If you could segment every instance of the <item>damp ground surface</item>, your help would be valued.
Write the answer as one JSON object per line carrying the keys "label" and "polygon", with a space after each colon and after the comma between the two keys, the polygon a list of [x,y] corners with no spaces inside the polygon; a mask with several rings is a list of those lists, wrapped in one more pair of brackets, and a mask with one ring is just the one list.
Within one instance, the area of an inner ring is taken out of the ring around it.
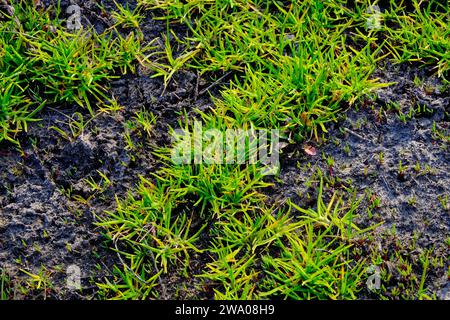
{"label": "damp ground surface", "polygon": [[[103,235],[103,231],[95,224],[104,211],[114,211],[117,205],[115,197],[124,198],[137,186],[140,176],[151,177],[162,165],[153,153],[156,148],[170,145],[170,127],[176,127],[183,111],[190,115],[194,109],[207,110],[213,103],[208,94],[219,96],[218,88],[227,84],[227,76],[204,93],[212,83],[210,79],[200,79],[195,72],[184,70],[177,71],[166,88],[162,78],[154,78],[143,68],[139,67],[136,74],[121,77],[111,82],[110,92],[124,108],[113,113],[99,113],[93,118],[86,110],[73,105],[46,109],[39,113],[40,122],[30,124],[28,132],[20,135],[21,151],[4,141],[0,146],[0,265],[11,280],[15,299],[93,299],[99,298],[96,283],[112,277],[114,266],[123,263]],[[383,83],[396,83],[378,90],[374,96],[355,107],[347,108],[329,128],[325,140],[291,144],[282,150],[279,177],[267,178],[275,185],[264,191],[268,196],[268,203],[284,203],[288,197],[304,207],[315,206],[319,177],[316,172],[319,167],[326,182],[325,197],[330,198],[334,191],[344,191],[361,199],[356,222],[361,228],[381,223],[364,242],[354,244],[361,256],[384,259],[380,265],[392,275],[384,283],[386,297],[395,298],[395,287],[408,288],[410,277],[423,275],[423,264],[419,261],[422,253],[443,262],[428,267],[424,288],[438,299],[450,299],[448,264],[450,230],[450,153],[448,137],[450,133],[450,93],[435,76],[431,76],[418,66],[410,64],[393,65],[382,60],[374,74]],[[200,291],[197,278],[189,280],[174,275],[161,277],[163,291],[159,298],[213,298],[212,292]],[[108,26],[109,20],[96,9],[94,1],[78,1],[86,15],[83,24],[91,24],[100,31]],[[165,23],[146,17],[142,23],[143,32],[148,39],[158,37],[166,28]],[[67,268],[77,266],[81,269],[82,290],[68,290],[67,285]],[[154,126],[149,133],[136,121],[137,113],[156,115]],[[209,257],[200,254],[191,255],[191,274],[200,273]],[[81,132],[65,137],[51,127],[56,126],[69,133],[74,120],[88,122]],[[43,291],[31,286],[27,272],[42,275],[48,280]],[[357,298],[377,299],[378,295],[364,288]],[[408,277],[399,273],[405,264],[413,267]],[[316,155],[305,154],[305,146],[316,148]],[[96,181],[101,188],[95,191],[87,181]],[[106,1],[106,8],[113,5]]]}
{"label": "damp ground surface", "polygon": [[[405,256],[414,255],[425,250],[431,250],[435,256],[447,259],[449,247],[446,241],[449,235],[450,217],[448,204],[444,199],[450,194],[449,173],[450,155],[447,141],[441,139],[433,133],[433,123],[444,132],[448,132],[450,123],[447,113],[449,109],[449,92],[440,92],[437,79],[428,78],[417,68],[405,66],[393,66],[388,64],[380,67],[376,74],[384,82],[397,82],[390,87],[379,91],[376,99],[367,101],[367,105],[357,110],[349,110],[330,132],[331,139],[325,143],[316,145],[317,153],[314,157],[306,154],[302,146],[287,151],[283,157],[280,176],[281,183],[273,190],[278,199],[288,198],[296,198],[307,205],[314,205],[316,193],[315,184],[307,183],[318,179],[316,173],[318,168],[334,181],[330,193],[335,189],[350,189],[363,199],[357,221],[360,226],[383,223],[377,230],[375,238],[370,244],[371,249],[382,253],[386,248],[391,255],[393,249],[403,245],[407,247],[413,240],[417,245],[414,253],[403,250]],[[449,280],[445,267],[429,276],[426,283],[439,297],[448,299]],[[408,113],[410,109],[417,109],[417,105],[426,106],[427,113],[417,113],[410,119],[404,122],[385,107],[394,102],[398,104],[398,109]],[[424,79],[423,86],[417,87],[412,81],[417,77]],[[391,271],[399,261],[395,258],[395,262],[385,261]],[[390,285],[394,287],[401,281],[399,276]],[[399,170],[400,161],[405,170]]]}

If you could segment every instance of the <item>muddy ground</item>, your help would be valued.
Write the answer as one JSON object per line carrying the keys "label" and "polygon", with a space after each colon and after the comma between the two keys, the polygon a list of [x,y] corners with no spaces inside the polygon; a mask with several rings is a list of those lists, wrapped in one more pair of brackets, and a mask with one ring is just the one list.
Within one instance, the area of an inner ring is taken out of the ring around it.
{"label": "muddy ground", "polygon": [[[369,99],[357,110],[352,108],[329,130],[329,140],[322,144],[315,144],[317,156],[308,156],[301,145],[289,147],[282,159],[280,182],[274,189],[278,200],[287,198],[304,205],[314,206],[317,193],[315,186],[308,183],[312,180],[318,180],[317,169],[321,170],[327,178],[336,180],[334,186],[327,191],[329,197],[334,191],[345,190],[362,198],[357,225],[364,227],[383,222],[377,230],[375,239],[371,242],[369,251],[381,252],[387,248],[392,255],[393,248],[403,250],[404,256],[417,263],[418,255],[426,250],[432,250],[436,257],[443,257],[447,267],[433,269],[427,277],[426,286],[440,298],[449,299],[450,282],[447,275],[449,248],[445,242],[450,234],[450,205],[441,200],[450,195],[450,152],[448,142],[433,135],[433,123],[448,135],[450,131],[450,99],[448,91],[441,91],[441,84],[436,78],[427,76],[424,71],[415,66],[393,66],[386,62],[374,74],[383,82],[396,82],[396,84],[378,91],[375,98]],[[386,111],[392,102],[398,103],[401,112],[409,113],[410,108],[417,109],[418,104],[427,106],[426,112],[420,112],[404,123],[395,111]],[[391,272],[395,273],[396,261],[385,261]],[[389,288],[395,287],[401,279],[394,278]],[[371,292],[363,292],[361,297],[372,298]],[[415,78],[423,79],[420,86],[414,83]],[[399,160],[406,169],[399,171]],[[380,200],[379,205],[373,205],[375,197]]]}
{"label": "muddy ground", "polygon": [[[99,229],[94,226],[95,215],[115,208],[114,194],[123,198],[138,181],[139,175],[148,176],[159,168],[152,151],[156,147],[170,144],[169,127],[177,124],[177,113],[183,110],[205,109],[212,104],[207,94],[197,97],[197,82],[201,90],[207,87],[212,79],[197,79],[197,75],[188,71],[178,72],[165,90],[162,79],[153,79],[142,69],[135,75],[123,76],[111,83],[111,92],[125,108],[114,114],[100,114],[91,120],[79,136],[66,139],[50,127],[55,125],[69,132],[68,120],[76,112],[81,113],[86,121],[90,119],[88,112],[74,106],[57,106],[45,109],[39,116],[43,121],[31,125],[28,132],[20,137],[23,154],[7,143],[0,144],[0,265],[8,273],[17,287],[25,286],[27,277],[22,270],[38,273],[44,265],[53,287],[45,292],[16,293],[18,298],[96,298],[95,282],[111,275],[113,265],[119,263],[116,255],[106,247]],[[426,287],[440,298],[449,298],[450,285],[447,273],[449,247],[444,241],[450,237],[449,203],[443,203],[446,196],[450,197],[450,155],[448,141],[434,137],[432,130],[434,121],[440,131],[450,133],[450,100],[448,91],[441,91],[439,81],[416,66],[393,66],[385,64],[375,73],[382,81],[398,83],[380,90],[375,99],[370,99],[357,110],[351,108],[330,129],[328,141],[322,143],[308,142],[317,148],[317,156],[310,156],[304,153],[302,145],[293,145],[283,150],[281,172],[273,189],[269,193],[272,201],[289,198],[302,205],[313,205],[307,195],[314,197],[316,191],[307,184],[319,167],[329,176],[340,180],[333,188],[337,189],[352,188],[362,201],[358,223],[365,226],[384,221],[366,251],[377,251],[395,246],[398,241],[407,245],[417,237],[416,252],[404,252],[415,257],[422,250],[434,248],[434,254],[445,258],[446,267],[433,269],[427,277]],[[72,1],[80,4],[85,14],[84,24],[92,23],[99,32],[111,22],[94,5],[94,1]],[[150,110],[158,119],[149,138],[140,128],[131,130],[126,122],[134,122],[135,111]],[[66,289],[66,270],[73,264],[82,269],[82,293]],[[402,122],[395,111],[386,111],[390,102],[397,102],[404,113],[418,104],[427,106],[428,110]],[[146,39],[153,39],[165,31],[165,24],[147,17],[142,26]],[[102,194],[93,193],[84,179],[91,177],[97,181],[101,180],[98,171],[106,175],[112,183]],[[125,137],[128,133],[138,149],[128,151]],[[381,203],[368,213],[374,196],[381,198]],[[377,298],[369,292],[361,292],[361,298]],[[330,165],[322,156],[334,158],[334,164]],[[393,287],[401,280],[395,278],[387,286]],[[407,169],[399,173],[399,160]],[[415,76],[423,81],[419,86],[414,83]],[[103,1],[107,9],[112,8],[111,2]],[[86,204],[73,198],[90,199]],[[63,9],[69,1],[61,1]],[[413,169],[418,162],[421,169]],[[392,234],[393,224],[397,234]]]}

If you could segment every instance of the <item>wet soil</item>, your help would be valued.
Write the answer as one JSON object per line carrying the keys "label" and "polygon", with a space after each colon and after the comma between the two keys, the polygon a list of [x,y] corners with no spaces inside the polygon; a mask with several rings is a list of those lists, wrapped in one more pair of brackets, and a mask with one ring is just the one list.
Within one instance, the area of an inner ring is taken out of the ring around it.
{"label": "wet soil", "polygon": [[[207,95],[198,96],[197,82],[201,89],[207,87],[210,80],[198,79],[195,73],[180,70],[165,90],[163,79],[153,78],[142,69],[135,75],[123,76],[111,83],[111,92],[125,108],[113,114],[100,113],[92,119],[86,110],[71,105],[45,109],[39,116],[43,121],[31,125],[28,132],[20,137],[22,152],[7,144],[0,144],[0,269],[5,269],[16,287],[25,286],[27,277],[22,270],[38,274],[44,266],[53,287],[45,292],[18,293],[18,298],[90,299],[96,297],[95,281],[111,276],[113,265],[118,263],[118,257],[107,248],[99,229],[95,227],[95,215],[115,208],[115,194],[120,198],[132,191],[140,176],[148,176],[158,168],[158,163],[152,152],[156,147],[170,144],[169,126],[176,126],[179,112],[185,110],[191,114],[195,108],[205,110],[212,104]],[[444,241],[450,237],[449,203],[445,204],[445,196],[450,197],[450,156],[448,140],[436,137],[432,130],[434,122],[440,131],[449,134],[450,122],[449,92],[441,89],[440,82],[415,66],[392,66],[388,64],[380,67],[375,76],[386,82],[397,82],[392,86],[380,90],[375,99],[368,99],[365,105],[349,109],[339,121],[331,126],[327,141],[322,143],[310,142],[319,150],[316,156],[305,155],[302,144],[286,147],[281,157],[281,172],[270,194],[272,201],[289,197],[294,201],[305,206],[314,206],[315,186],[307,183],[319,168],[337,181],[334,186],[327,189],[327,195],[336,189],[350,188],[363,198],[357,223],[364,227],[383,221],[366,253],[397,245],[398,240],[405,245],[418,238],[414,251],[407,252],[416,258],[422,250],[434,248],[434,255],[444,257],[446,266],[431,270],[426,281],[426,287],[439,298],[447,298],[450,287],[446,271],[448,267],[448,246]],[[84,24],[93,24],[98,32],[108,27],[109,21],[95,5],[95,1],[72,1],[81,5],[85,15]],[[135,112],[151,111],[158,119],[150,136],[140,128],[130,129],[129,123],[135,121]],[[81,134],[65,138],[50,127],[55,125],[70,133],[68,123],[77,111],[88,123]],[[73,265],[79,266],[82,272],[83,292],[71,291],[66,288],[67,269]],[[145,36],[149,41],[165,31],[165,23],[154,21],[148,16],[142,25]],[[418,112],[405,123],[399,119],[398,112],[386,110],[391,102],[398,103],[401,112],[407,113],[410,107],[416,108],[419,104],[427,107],[426,112]],[[101,180],[100,171],[112,181],[101,193],[93,192],[85,179]],[[374,195],[382,202],[368,213]],[[376,298],[371,292],[361,292],[361,298]],[[127,135],[131,137],[135,147],[130,150],[126,140]],[[102,1],[108,11],[114,6],[110,1]],[[395,287],[401,279],[394,278],[390,286]],[[419,86],[414,83],[415,76],[423,81]],[[61,1],[63,9],[70,1]],[[177,279],[165,279],[170,283],[176,283]],[[327,157],[332,158],[335,164],[330,165]],[[399,161],[406,169],[399,171]],[[395,237],[391,232],[395,224]],[[47,6],[49,1],[40,1]]]}
{"label": "wet soil", "polygon": [[[450,285],[447,273],[448,266],[449,246],[446,242],[450,235],[450,204],[446,200],[450,195],[450,152],[448,135],[450,131],[450,102],[449,91],[434,77],[427,76],[424,71],[415,66],[393,66],[388,63],[379,68],[375,74],[383,82],[395,82],[390,86],[378,91],[375,98],[366,100],[358,109],[352,108],[329,130],[328,141],[323,143],[306,143],[316,147],[317,155],[311,156],[305,153],[303,145],[288,147],[282,159],[280,179],[271,193],[275,193],[279,201],[288,198],[304,206],[315,206],[319,177],[318,168],[329,182],[325,192],[328,199],[335,190],[353,194],[362,199],[356,222],[361,228],[382,222],[376,233],[375,238],[365,250],[366,254],[377,252],[381,254],[385,249],[392,253],[391,247],[402,251],[415,264],[419,265],[418,256],[427,250],[431,250],[434,257],[443,258],[444,266],[429,271],[425,286],[439,298],[450,298],[449,291]],[[401,121],[399,113],[408,113],[411,108],[415,110],[411,119]],[[448,138],[439,138],[433,132],[433,125],[441,132]],[[396,264],[386,258],[390,272],[395,272]],[[403,280],[394,278],[389,285],[391,290]],[[392,103],[398,103],[398,111],[388,110]],[[369,292],[363,292],[361,297],[376,298]],[[420,275],[424,268],[417,267],[415,271]],[[421,79],[421,85],[414,84],[414,79]],[[417,112],[419,104],[422,108]]]}

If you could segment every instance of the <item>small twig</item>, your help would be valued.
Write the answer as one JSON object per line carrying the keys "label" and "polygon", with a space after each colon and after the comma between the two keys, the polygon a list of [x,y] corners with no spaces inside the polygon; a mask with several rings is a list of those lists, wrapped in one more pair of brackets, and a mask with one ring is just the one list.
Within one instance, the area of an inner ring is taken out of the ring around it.
{"label": "small twig", "polygon": [[201,96],[207,92],[230,74],[231,74],[231,71],[229,71],[218,79],[213,83],[206,88],[201,91],[200,91],[198,95]]}
{"label": "small twig", "polygon": [[343,127],[343,130],[348,133],[364,141],[368,142],[373,143],[373,141],[364,137],[353,131],[347,128]]}
{"label": "small twig", "polygon": [[129,267],[128,266],[123,260],[119,252],[121,252],[120,251],[117,246],[117,239],[113,239],[115,240],[113,241],[116,251],[116,253],[120,261],[126,269],[132,273],[138,280],[145,284],[149,284],[148,283],[147,281],[143,279],[138,275]]}
{"label": "small twig", "polygon": [[420,185],[420,184],[415,178],[411,176],[411,179],[417,184],[415,185]]}
{"label": "small twig", "polygon": [[277,212],[279,208],[285,204],[287,202],[288,198],[284,197],[282,197],[284,198],[280,200],[279,198],[275,200],[274,206],[276,203],[276,205],[272,211],[271,210],[271,215],[273,215]]}
{"label": "small twig", "polygon": [[198,71],[197,73],[196,86],[195,88],[194,101],[196,101],[198,97],[199,93],[199,87],[200,79],[200,75]]}
{"label": "small twig", "polygon": [[386,179],[384,175],[382,175],[382,179],[384,183],[388,190],[389,191],[391,191],[391,188]]}
{"label": "small twig", "polygon": [[111,29],[114,26],[112,22],[106,18],[98,14],[93,11],[90,12],[90,13],[100,20]]}

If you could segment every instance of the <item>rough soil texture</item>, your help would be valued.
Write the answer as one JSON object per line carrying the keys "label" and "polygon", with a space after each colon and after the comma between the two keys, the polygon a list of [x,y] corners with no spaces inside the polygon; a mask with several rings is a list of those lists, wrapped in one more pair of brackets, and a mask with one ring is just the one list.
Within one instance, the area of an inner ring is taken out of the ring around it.
{"label": "rough soil texture", "polygon": [[[96,289],[93,282],[111,274],[112,266],[118,262],[117,257],[102,244],[104,240],[94,225],[94,214],[100,214],[105,210],[114,210],[116,193],[121,198],[132,190],[141,175],[147,177],[157,169],[152,151],[156,145],[166,145],[170,144],[169,125],[174,126],[177,121],[176,114],[184,109],[204,108],[210,98],[200,97],[193,102],[194,88],[197,82],[195,74],[188,72],[178,73],[164,91],[163,79],[152,79],[140,69],[137,75],[125,76],[111,83],[111,93],[125,109],[115,114],[99,114],[89,122],[79,136],[69,141],[49,127],[57,126],[70,134],[69,123],[71,119],[80,120],[74,113],[79,112],[87,122],[90,118],[88,111],[70,106],[48,109],[40,113],[41,122],[30,126],[28,132],[20,137],[23,154],[7,143],[0,146],[0,258],[0,265],[17,284],[24,285],[25,275],[20,269],[36,274],[45,266],[54,288],[45,293],[52,298],[89,298],[89,288]],[[134,121],[135,113],[143,110],[152,112],[158,119],[150,138],[140,129],[132,131],[128,129],[127,122]],[[66,269],[72,265],[80,266],[82,274],[83,296],[66,290]],[[95,21],[95,27],[99,31],[108,26],[108,20],[94,18],[100,14],[93,1],[76,1],[88,15],[83,20]],[[101,180],[98,170],[111,179],[112,185],[100,195],[94,194],[85,179],[91,177],[96,181]],[[160,35],[165,29],[164,23],[157,23],[148,19],[150,23],[144,24],[143,31],[147,38],[152,39]],[[127,150],[124,136],[127,132],[139,150]],[[73,199],[78,196],[90,200],[87,205]],[[68,6],[68,1],[61,1],[61,8]],[[105,8],[113,8],[110,2],[104,2]],[[42,292],[37,295],[29,298],[42,298]]]}
{"label": "rough soil texture", "polygon": [[[432,77],[428,77],[416,67],[400,66],[395,67],[388,64],[379,69],[374,76],[379,77],[382,82],[397,82],[392,86],[379,90],[375,101],[369,100],[359,110],[351,109],[329,131],[329,141],[317,146],[317,155],[313,157],[306,155],[301,146],[294,146],[287,149],[282,160],[280,181],[274,189],[278,199],[290,198],[295,202],[308,206],[314,206],[317,193],[316,189],[317,183],[311,187],[308,183],[319,167],[330,178],[336,179],[335,189],[353,188],[359,198],[363,198],[357,222],[362,227],[382,222],[382,226],[377,229],[377,236],[370,246],[376,251],[397,246],[398,241],[407,247],[417,237],[415,251],[406,254],[416,254],[426,249],[434,249],[434,256],[444,258],[446,266],[428,274],[426,286],[440,298],[450,299],[450,283],[447,275],[449,248],[445,241],[450,235],[450,207],[448,203],[444,206],[440,200],[450,195],[450,153],[448,140],[437,139],[432,136],[433,121],[441,131],[449,133],[450,121],[447,114],[450,110],[450,99],[448,91],[440,92],[440,81]],[[412,108],[417,108],[418,104],[427,106],[428,111],[402,123],[394,111],[379,113],[380,108],[384,108],[392,102],[398,103],[402,112],[407,113]],[[381,203],[368,214],[372,197],[380,197]],[[413,80],[416,76],[424,80],[421,86],[417,87]],[[399,173],[399,160],[406,169],[404,173]],[[396,231],[396,236],[389,236],[394,224]],[[326,158],[334,158],[334,164],[330,165]],[[363,293],[363,297],[371,297],[369,293]],[[395,266],[389,266],[393,273]],[[395,279],[391,286],[397,285]],[[379,161],[381,152],[383,159]],[[327,190],[331,193],[335,190]]]}
{"label": "rough soil texture", "polygon": [[[89,121],[88,112],[68,105],[57,109],[46,109],[40,114],[41,122],[31,125],[28,132],[20,137],[24,155],[5,143],[0,146],[0,266],[7,271],[15,283],[22,284],[27,277],[20,269],[35,273],[45,266],[54,288],[45,293],[51,298],[95,298],[95,282],[110,275],[112,266],[119,262],[114,252],[107,249],[99,230],[95,226],[95,215],[115,208],[114,194],[123,198],[138,181],[140,175],[147,176],[156,171],[158,164],[152,153],[155,147],[170,144],[169,127],[177,124],[177,113],[183,110],[206,109],[211,103],[207,95],[196,97],[197,81],[202,89],[209,85],[191,72],[184,71],[177,73],[165,91],[162,79],[153,79],[141,69],[136,75],[122,77],[111,84],[111,92],[125,108],[116,114],[100,114],[89,122],[82,134],[70,140],[65,139],[49,127],[56,125],[68,132],[68,118],[78,111]],[[299,204],[313,205],[306,195],[315,200],[316,190],[305,185],[319,166],[331,176],[342,179],[341,185],[354,188],[358,196],[365,196],[360,211],[359,224],[365,226],[384,221],[370,245],[375,249],[392,246],[395,241],[410,242],[414,235],[418,236],[417,249],[435,248],[434,253],[445,258],[446,268],[432,271],[427,278],[426,286],[440,298],[447,298],[450,287],[446,272],[449,247],[444,242],[450,235],[449,206],[444,207],[439,199],[450,194],[450,155],[448,142],[433,138],[432,130],[433,120],[441,130],[450,130],[450,120],[445,112],[450,112],[449,92],[439,92],[439,81],[415,67],[394,67],[387,65],[376,72],[382,82],[398,82],[392,86],[379,91],[378,98],[357,110],[353,108],[329,130],[329,141],[316,145],[318,152],[314,157],[306,155],[301,145],[288,146],[282,155],[281,173],[270,193],[272,200],[290,197]],[[140,130],[130,132],[127,125],[141,109],[151,111],[158,119],[150,137]],[[404,123],[391,111],[380,115],[375,111],[391,102],[397,102],[403,111],[420,104],[432,110],[416,116]],[[108,26],[108,18],[99,19],[100,13],[93,1],[73,1],[81,5],[85,15],[84,24],[92,23],[99,32]],[[81,294],[66,290],[66,270],[71,264],[81,267],[84,289]],[[93,193],[84,179],[91,177],[99,181],[99,171],[106,175],[113,184],[100,194]],[[165,31],[165,24],[146,18],[142,27],[146,37],[151,40]],[[369,190],[381,199],[381,205],[373,210],[373,217],[369,217],[366,210],[370,204],[366,194]],[[125,137],[128,132],[139,149],[127,151]],[[393,239],[385,236],[395,223],[397,234]],[[419,88],[412,82],[416,75],[425,81]],[[407,168],[404,174],[397,173],[399,160]],[[329,166],[321,154],[334,158],[334,166]],[[78,196],[90,200],[85,205],[73,199]],[[104,1],[105,9],[113,8],[110,1]],[[416,163],[421,164],[421,171],[416,172],[413,168]],[[40,292],[26,298],[43,298]],[[374,297],[368,292],[363,292],[361,298]],[[61,1],[61,7],[65,8],[69,1]],[[384,156],[384,161],[379,161],[380,151]]]}

